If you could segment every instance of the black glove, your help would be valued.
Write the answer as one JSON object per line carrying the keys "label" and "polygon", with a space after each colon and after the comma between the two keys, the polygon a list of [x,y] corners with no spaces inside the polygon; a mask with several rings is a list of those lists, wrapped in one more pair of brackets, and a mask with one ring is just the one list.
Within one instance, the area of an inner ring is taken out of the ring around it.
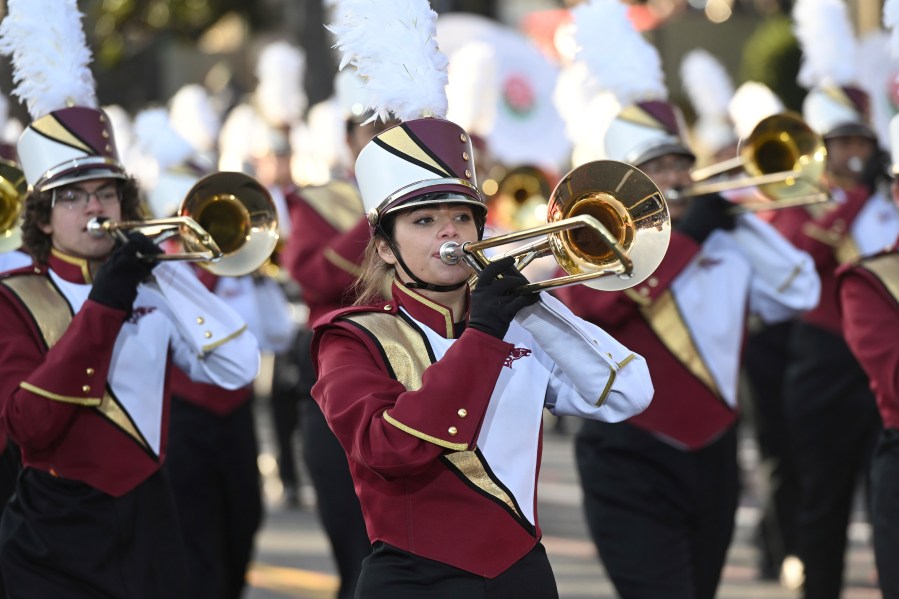
{"label": "black glove", "polygon": [[734,205],[718,194],[708,194],[694,198],[679,221],[675,226],[675,230],[690,237],[701,245],[712,232],[717,229],[732,230],[735,225]]}
{"label": "black glove", "polygon": [[537,293],[530,293],[523,295],[514,295],[514,289],[530,283],[515,267],[513,258],[509,257],[491,263],[478,274],[478,282],[471,295],[470,326],[502,340],[515,315],[522,308],[537,302],[539,298]]}
{"label": "black glove", "polygon": [[858,181],[873,191],[877,189],[878,185],[882,182],[889,182],[891,179],[890,169],[891,163],[891,157],[889,153],[883,151],[878,148],[866,162],[859,174]]}
{"label": "black glove", "polygon": [[124,232],[128,239],[126,243],[119,242],[109,257],[96,273],[88,298],[112,308],[130,312],[137,293],[137,286],[150,275],[157,262],[144,260],[138,257],[138,253],[147,256],[158,255],[163,251],[143,234],[135,231]]}

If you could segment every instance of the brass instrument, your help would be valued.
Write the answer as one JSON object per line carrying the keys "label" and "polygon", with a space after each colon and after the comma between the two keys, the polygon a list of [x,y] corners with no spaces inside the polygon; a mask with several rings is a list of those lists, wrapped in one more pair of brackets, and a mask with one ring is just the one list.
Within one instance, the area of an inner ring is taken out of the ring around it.
{"label": "brass instrument", "polygon": [[27,189],[27,183],[23,172],[14,162],[0,159],[0,252],[12,251],[19,248],[22,242],[20,218]]}
{"label": "brass instrument", "polygon": [[[823,139],[817,134],[799,117],[790,113],[780,113],[768,117],[759,122],[747,138],[740,139],[738,157],[691,172],[695,183],[688,188],[667,194],[670,200],[757,186],[761,193],[772,201],[738,205],[735,211],[742,212],[768,210],[828,201],[830,196],[820,182],[825,169],[827,153]],[[723,181],[705,181],[709,179],[738,169],[744,170],[748,176]]]}
{"label": "brass instrument", "polygon": [[518,230],[534,227],[545,221],[547,205],[552,188],[549,178],[538,168],[528,165],[522,165],[507,172],[499,182],[497,191],[491,205],[494,220],[509,230]]}
{"label": "brass instrument", "polygon": [[633,166],[622,162],[604,160],[585,164],[569,172],[557,185],[549,199],[547,221],[545,225],[480,241],[462,243],[448,242],[440,247],[441,260],[448,264],[455,264],[461,259],[479,272],[491,261],[483,253],[486,249],[537,237],[543,237],[491,260],[509,256],[516,256],[518,269],[536,258],[552,254],[567,276],[531,283],[518,289],[517,293],[527,293],[582,283],[599,290],[621,290],[639,284],[657,268],[667,249],[670,236],[670,221],[667,205],[662,194],[649,177]]}
{"label": "brass instrument", "polygon": [[276,207],[268,191],[252,177],[239,172],[218,172],[201,179],[187,193],[178,211],[177,216],[143,221],[113,222],[103,218],[94,218],[88,224],[88,230],[97,234],[108,234],[123,238],[125,230],[138,230],[158,243],[178,235],[185,250],[181,253],[150,256],[145,259],[157,261],[177,260],[199,262],[201,266],[219,276],[240,276],[253,272],[267,260],[275,248],[279,237]]}

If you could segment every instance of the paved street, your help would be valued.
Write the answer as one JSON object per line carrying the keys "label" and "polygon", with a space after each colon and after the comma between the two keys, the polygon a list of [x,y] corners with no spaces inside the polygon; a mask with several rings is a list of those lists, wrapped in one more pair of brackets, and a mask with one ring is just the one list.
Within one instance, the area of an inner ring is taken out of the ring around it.
{"label": "paved street", "polygon": [[[573,463],[571,434],[551,431],[547,422],[540,486],[540,513],[545,545],[554,568],[561,597],[565,599],[611,599],[615,596],[587,534],[580,504],[580,492]],[[246,599],[270,599],[297,598],[320,599],[333,597],[336,581],[327,543],[311,508],[288,510],[279,503],[277,479],[268,477],[268,511],[264,529],[259,539],[255,566],[250,575],[251,588]],[[751,443],[745,441],[740,460],[746,465],[746,487],[738,517],[736,539],[732,545],[719,594],[720,599],[793,599],[797,595],[773,582],[761,582],[757,579],[756,552],[750,541],[754,523],[758,519],[757,483],[754,473],[755,453]],[[847,563],[848,584],[842,599],[872,599],[880,597],[873,574],[873,558],[870,548],[870,530],[858,512],[850,530],[851,548]],[[265,431],[268,414],[260,414],[263,454],[260,460],[263,471],[274,474],[269,437]],[[304,489],[306,501],[314,501],[311,489]]]}

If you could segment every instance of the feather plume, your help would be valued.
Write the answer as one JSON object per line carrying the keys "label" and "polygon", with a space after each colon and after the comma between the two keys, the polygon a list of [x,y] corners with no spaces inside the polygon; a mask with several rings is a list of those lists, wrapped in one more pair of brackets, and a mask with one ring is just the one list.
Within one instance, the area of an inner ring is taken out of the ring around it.
{"label": "feather plume", "polygon": [[683,82],[684,89],[699,118],[722,118],[727,119],[728,105],[734,93],[732,81],[722,64],[710,53],[703,49],[694,49],[687,54],[681,64],[680,74]]}
{"label": "feather plume", "polygon": [[458,49],[450,58],[449,71],[449,84],[446,89],[448,104],[447,118],[470,132],[485,135],[491,131],[495,118],[499,92],[497,83],[499,79],[499,67],[495,49],[490,44],[479,41],[472,41]]}
{"label": "feather plume", "polygon": [[248,141],[253,139],[253,133],[260,123],[260,118],[255,110],[251,105],[244,103],[233,108],[228,114],[221,128],[219,139],[219,169],[225,171],[244,171],[251,154],[251,145]]}
{"label": "feather plume", "polygon": [[214,150],[221,124],[219,116],[205,88],[197,84],[188,84],[179,89],[169,103],[171,126],[179,135],[190,143],[197,152],[208,152]]}
{"label": "feather plume", "polygon": [[304,83],[306,59],[303,50],[284,41],[277,41],[266,46],[260,54],[256,67],[256,75],[258,82],[255,99],[260,113],[270,125],[277,127],[288,126],[299,122],[308,102],[304,89]]}
{"label": "feather plume", "polygon": [[575,59],[586,63],[598,88],[593,92],[606,91],[613,93],[620,104],[626,106],[642,100],[666,100],[668,95],[658,51],[636,30],[628,17],[627,8],[620,0],[591,0],[587,3],[576,5],[571,11],[576,29],[575,36],[577,47]]}
{"label": "feather plume", "polygon": [[194,150],[189,142],[172,127],[169,114],[165,108],[158,107],[143,110],[135,116],[133,131],[135,147],[142,155],[155,161],[161,171],[183,163],[194,154]]}
{"label": "feather plume", "polygon": [[822,84],[845,85],[854,83],[856,75],[857,42],[849,18],[848,11],[843,0],[797,0],[793,8],[794,31],[804,53],[797,82],[809,89]]}
{"label": "feather plume", "polygon": [[435,38],[437,14],[431,9],[427,0],[344,0],[337,4],[335,12],[336,22],[327,27],[338,38],[335,46],[342,54],[340,68],[353,64],[365,82],[367,108],[375,113],[369,121],[379,118],[386,122],[392,113],[397,119],[408,120],[429,116],[445,117],[448,106],[446,92],[448,59],[440,52]]}
{"label": "feather plume", "polygon": [[0,53],[12,57],[14,89],[12,93],[25,103],[32,119],[38,119],[55,110],[74,105],[97,108],[94,79],[89,67],[92,58],[81,24],[81,16],[75,0],[7,0],[7,17],[0,24]]}
{"label": "feather plume", "polygon": [[735,92],[728,108],[737,134],[741,138],[747,137],[761,120],[767,117],[785,111],[785,106],[769,87],[759,82],[750,81],[742,84]]}
{"label": "feather plume", "polygon": [[883,9],[883,25],[890,33],[890,50],[891,56],[895,59],[899,59],[899,0],[886,0]]}

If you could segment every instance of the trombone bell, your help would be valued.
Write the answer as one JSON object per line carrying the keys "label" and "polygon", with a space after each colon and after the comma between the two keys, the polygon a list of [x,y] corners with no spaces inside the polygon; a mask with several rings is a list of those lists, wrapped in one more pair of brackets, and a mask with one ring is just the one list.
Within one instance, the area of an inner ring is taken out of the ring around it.
{"label": "trombone bell", "polygon": [[22,242],[20,222],[20,218],[27,186],[23,171],[13,162],[5,160],[0,160],[0,252],[12,251],[19,248]]}
{"label": "trombone bell", "polygon": [[441,260],[454,265],[461,258],[478,271],[488,264],[482,250],[544,235],[542,239],[497,257],[515,256],[526,261],[535,257],[552,254],[567,276],[528,284],[516,292],[523,293],[561,287],[581,283],[600,290],[622,290],[638,284],[644,280],[658,267],[666,252],[670,235],[670,219],[663,195],[648,176],[629,164],[615,161],[598,161],[583,165],[569,172],[560,182],[550,197],[546,224],[535,228],[462,245],[449,242],[440,247]]}

